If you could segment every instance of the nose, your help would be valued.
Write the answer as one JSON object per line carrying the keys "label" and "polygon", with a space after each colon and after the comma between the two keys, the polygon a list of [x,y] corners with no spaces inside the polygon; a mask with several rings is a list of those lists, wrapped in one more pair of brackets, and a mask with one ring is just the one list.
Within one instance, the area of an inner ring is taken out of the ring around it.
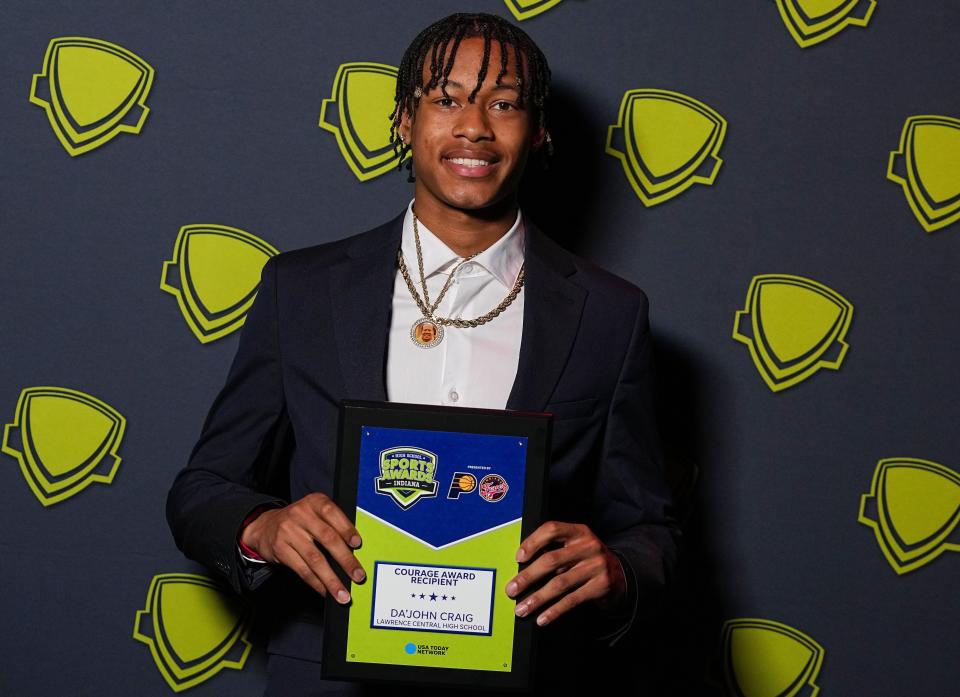
{"label": "nose", "polygon": [[493,139],[493,134],[486,109],[476,103],[466,102],[455,124],[454,135],[464,137],[473,142]]}

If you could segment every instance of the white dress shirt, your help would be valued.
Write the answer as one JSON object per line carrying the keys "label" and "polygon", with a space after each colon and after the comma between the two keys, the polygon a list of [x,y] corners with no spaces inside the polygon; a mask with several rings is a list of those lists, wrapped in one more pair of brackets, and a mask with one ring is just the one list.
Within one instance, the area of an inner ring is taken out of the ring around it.
{"label": "white dress shirt", "polygon": [[[410,338],[411,328],[423,316],[398,269],[395,280],[387,356],[387,396],[389,401],[438,405],[479,407],[495,409],[505,408],[517,371],[522,331],[524,295],[522,290],[506,310],[488,323],[472,328],[444,327],[443,341],[431,348],[421,347]],[[450,318],[474,319],[496,308],[512,289],[523,263],[524,253],[524,226],[519,210],[514,224],[499,240],[458,269],[435,315]],[[454,267],[462,259],[422,223],[418,221],[425,276],[431,303],[435,301]],[[401,247],[407,268],[416,289],[422,295],[413,227],[412,200],[403,221]]]}

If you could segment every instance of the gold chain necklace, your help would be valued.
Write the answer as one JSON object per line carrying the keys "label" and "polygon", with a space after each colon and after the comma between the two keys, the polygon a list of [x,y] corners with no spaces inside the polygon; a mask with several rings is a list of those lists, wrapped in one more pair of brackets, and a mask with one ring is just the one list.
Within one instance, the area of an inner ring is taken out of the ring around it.
{"label": "gold chain necklace", "polygon": [[415,287],[405,264],[402,248],[398,250],[398,265],[410,293],[423,316],[411,325],[410,336],[415,344],[422,348],[431,348],[439,344],[443,339],[445,326],[452,326],[460,328],[472,328],[483,325],[500,315],[516,299],[524,284],[525,273],[522,265],[513,287],[501,303],[491,311],[472,320],[439,317],[434,314],[454,279],[454,275],[460,266],[479,254],[478,252],[460,260],[451,271],[447,280],[441,289],[435,302],[431,304],[426,283],[421,245],[418,228],[418,217],[413,213],[413,226],[421,286],[423,291],[422,299]]}

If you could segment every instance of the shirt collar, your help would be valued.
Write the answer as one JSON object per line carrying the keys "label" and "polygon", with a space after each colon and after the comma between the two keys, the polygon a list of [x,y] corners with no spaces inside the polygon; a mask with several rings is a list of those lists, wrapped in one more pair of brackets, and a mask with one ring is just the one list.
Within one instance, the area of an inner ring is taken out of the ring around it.
{"label": "shirt collar", "polygon": [[[472,259],[473,263],[480,265],[496,278],[506,288],[512,288],[523,262],[525,231],[521,212],[518,208],[517,216],[511,228],[492,245]],[[437,273],[448,273],[461,258],[425,226],[422,221],[417,221],[424,266],[424,275],[428,278]],[[407,266],[414,281],[418,281],[417,255],[413,229],[412,199],[404,216],[401,247]]]}

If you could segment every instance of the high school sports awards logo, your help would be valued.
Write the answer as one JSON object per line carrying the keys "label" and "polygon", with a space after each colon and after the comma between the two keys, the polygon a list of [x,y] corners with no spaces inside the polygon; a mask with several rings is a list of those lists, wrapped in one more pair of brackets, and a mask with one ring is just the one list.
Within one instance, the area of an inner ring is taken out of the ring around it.
{"label": "high school sports awards logo", "polygon": [[369,62],[351,62],[340,65],[334,80],[331,97],[323,100],[319,122],[321,128],[334,134],[341,154],[349,167],[360,181],[370,180],[397,167],[399,160],[390,139],[390,115],[393,111],[398,70],[393,66]]}
{"label": "high school sports awards logo", "polygon": [[960,220],[960,119],[934,115],[918,115],[907,118],[901,133],[899,149],[890,153],[887,178],[901,185],[908,203],[916,218],[927,232],[937,231]]}
{"label": "high school sports awards logo", "polygon": [[790,33],[799,46],[807,48],[829,39],[849,26],[866,27],[876,7],[876,0],[775,0],[782,19]]}
{"label": "high school sports awards logo", "polygon": [[123,47],[98,39],[86,37],[60,37],[50,40],[44,57],[42,72],[33,76],[29,101],[43,108],[57,138],[71,156],[77,156],[101,146],[121,133],[137,134],[141,131],[149,111],[145,103],[153,81],[154,69],[140,57]]}
{"label": "high school sports awards logo", "polygon": [[2,452],[16,459],[31,490],[44,506],[52,505],[75,495],[94,483],[110,484],[116,475],[121,459],[117,454],[125,431],[126,420],[115,408],[84,392],[61,387],[42,386],[23,389],[18,401],[13,422],[4,426]]}
{"label": "high school sports awards logo", "polygon": [[227,335],[241,327],[257,293],[263,266],[269,258],[278,254],[278,250],[260,238],[243,230],[222,225],[198,224],[181,227],[174,245],[173,258],[163,263],[160,288],[175,296],[181,313],[195,337],[202,343],[208,343]]}
{"label": "high school sports awards logo", "polygon": [[718,155],[726,134],[727,122],[720,114],[702,102],[681,93],[658,89],[634,89],[626,92],[622,98],[617,123],[609,126],[605,151],[620,161],[630,185],[645,206],[652,207],[680,195],[695,184],[713,185],[722,162]]}
{"label": "high school sports awards logo", "polygon": [[430,451],[420,448],[405,446],[398,446],[381,451],[379,459],[380,476],[375,479],[375,489],[377,493],[389,496],[404,510],[408,509],[422,498],[436,497],[438,491],[437,470],[437,456]]}
{"label": "high school sports awards logo", "polygon": [[960,537],[957,533],[960,520],[960,474],[938,463],[914,458],[887,458],[879,461],[875,469],[870,493],[862,495],[858,520],[873,529],[878,543],[886,559],[897,574],[905,574],[928,564],[947,551],[960,551]]}
{"label": "high school sports awards logo", "polygon": [[853,306],[836,291],[811,279],[783,274],[766,274],[753,277],[748,291],[744,309],[736,312],[733,334],[734,339],[748,346],[754,364],[771,391],[778,392],[801,382],[823,368],[839,369],[849,346],[844,340],[852,322]]}
{"label": "high school sports awards logo", "polygon": [[504,0],[507,7],[513,15],[519,21],[523,21],[544,13],[559,4],[563,0]]}
{"label": "high school sports awards logo", "polygon": [[744,618],[726,621],[722,633],[723,674],[727,693],[733,697],[816,697],[820,688],[814,683],[820,671],[824,655],[824,647],[801,631],[782,623],[766,619]]}
{"label": "high school sports awards logo", "polygon": [[249,627],[249,610],[239,596],[222,588],[210,578],[193,574],[169,573],[154,576],[148,589],[145,607],[136,613],[133,638],[148,645],[156,667],[172,690],[180,692],[206,681],[224,669],[242,669],[253,645],[248,641]]}

